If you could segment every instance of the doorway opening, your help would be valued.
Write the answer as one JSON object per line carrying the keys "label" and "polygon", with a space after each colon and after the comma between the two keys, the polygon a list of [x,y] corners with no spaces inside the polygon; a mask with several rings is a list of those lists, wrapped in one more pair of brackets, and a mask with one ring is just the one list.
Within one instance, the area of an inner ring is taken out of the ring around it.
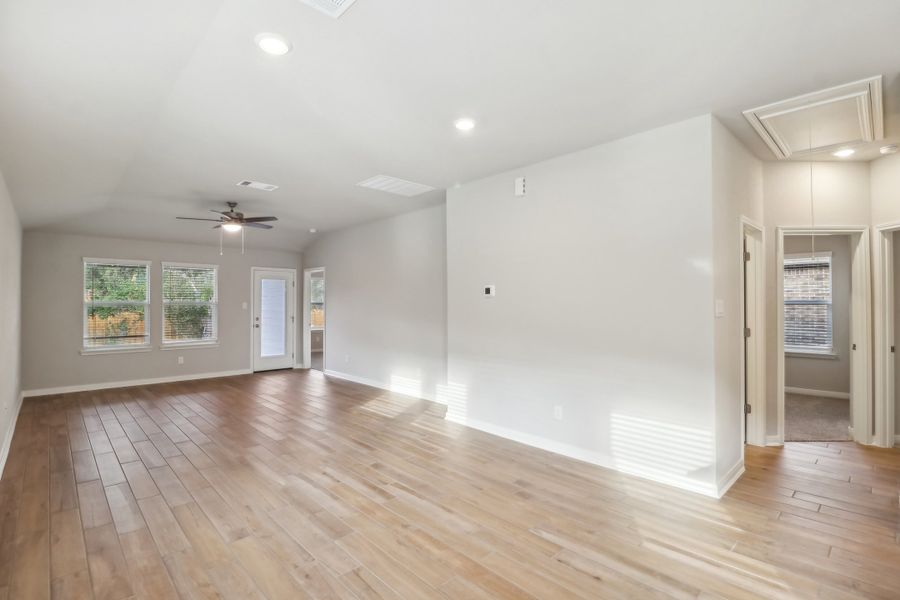
{"label": "doorway opening", "polygon": [[305,297],[304,308],[304,322],[305,326],[304,339],[304,366],[325,373],[326,315],[326,284],[324,268],[305,269],[304,293]]}
{"label": "doorway opening", "polygon": [[900,388],[896,381],[896,374],[900,368],[900,355],[896,348],[900,326],[900,286],[900,222],[877,227],[875,235],[875,280],[877,289],[875,301],[875,434],[873,442],[879,446],[890,447],[900,444],[900,437],[896,436],[900,428]]}
{"label": "doorway opening", "polygon": [[778,251],[779,344],[778,351],[778,428],[780,441],[817,442],[854,440],[866,444],[870,442],[872,429],[870,357],[870,301],[871,295],[868,250],[868,232],[864,229],[822,229],[806,230],[780,229]]}
{"label": "doorway opening", "polygon": [[764,228],[743,217],[741,224],[741,260],[743,265],[741,293],[743,336],[742,367],[741,372],[742,382],[741,389],[742,397],[741,424],[744,444],[766,446],[765,399],[765,283]]}
{"label": "doorway opening", "polygon": [[252,364],[254,372],[293,368],[295,363],[295,288],[296,270],[290,269],[252,267],[253,290],[252,323],[252,347],[253,357]]}

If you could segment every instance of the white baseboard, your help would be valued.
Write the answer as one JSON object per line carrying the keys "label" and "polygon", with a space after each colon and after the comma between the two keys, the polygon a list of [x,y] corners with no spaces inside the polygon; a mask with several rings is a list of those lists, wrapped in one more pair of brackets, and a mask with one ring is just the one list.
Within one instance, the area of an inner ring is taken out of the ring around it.
{"label": "white baseboard", "polygon": [[896,446],[900,445],[900,434],[898,434],[894,436],[894,445]]}
{"label": "white baseboard", "polygon": [[421,390],[418,394],[412,395],[406,392],[395,389],[393,389],[390,383],[333,370],[326,369],[323,373],[327,376],[352,382],[384,390],[434,402],[440,402],[436,399],[435,395]]}
{"label": "white baseboard", "polygon": [[500,437],[588,463],[689,491],[712,497],[719,497],[717,486],[712,483],[706,483],[685,477],[674,476],[650,470],[621,468],[611,457],[581,448],[530,434],[509,429],[489,423],[473,419],[453,416],[448,413],[447,420]]}
{"label": "white baseboard", "polygon": [[3,439],[2,446],[0,449],[0,476],[2,476],[9,453],[17,421],[21,408],[24,397],[24,392],[19,392],[14,409],[13,415]]}
{"label": "white baseboard", "polygon": [[779,435],[767,435],[766,438],[766,446],[783,446],[784,442]]}
{"label": "white baseboard", "polygon": [[720,499],[743,474],[745,470],[744,462],[742,458],[724,475],[719,480],[717,486],[717,495]]}
{"label": "white baseboard", "polygon": [[839,392],[823,390],[818,390],[803,388],[786,386],[784,390],[786,393],[827,398],[844,399],[849,400],[850,396],[849,392]]}
{"label": "white baseboard", "polygon": [[244,375],[252,373],[250,369],[181,375],[155,378],[109,382],[29,390],[23,391],[24,397],[33,397],[78,392],[108,389],[166,383]]}

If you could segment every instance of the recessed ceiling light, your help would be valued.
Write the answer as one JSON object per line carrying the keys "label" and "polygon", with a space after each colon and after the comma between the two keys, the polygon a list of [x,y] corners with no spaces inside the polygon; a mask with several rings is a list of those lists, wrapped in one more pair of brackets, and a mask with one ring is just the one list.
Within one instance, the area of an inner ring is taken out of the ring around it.
{"label": "recessed ceiling light", "polygon": [[242,225],[234,223],[227,223],[222,225],[223,229],[227,232],[238,232],[242,230]]}
{"label": "recessed ceiling light", "polygon": [[851,148],[845,148],[840,150],[833,152],[833,156],[841,158],[845,158],[850,156],[854,154],[855,150]]}
{"label": "recessed ceiling light", "polygon": [[898,144],[890,144],[880,148],[880,153],[883,155],[893,154],[898,152]]}
{"label": "recessed ceiling light", "polygon": [[476,124],[474,120],[470,118],[465,117],[457,119],[454,123],[454,126],[461,131],[470,131],[474,128]]}
{"label": "recessed ceiling light", "polygon": [[314,234],[317,233],[317,229],[315,228],[310,228],[308,232]]}
{"label": "recessed ceiling light", "polygon": [[254,39],[257,45],[265,52],[271,55],[279,56],[287,54],[291,49],[291,45],[283,36],[273,33],[259,33]]}

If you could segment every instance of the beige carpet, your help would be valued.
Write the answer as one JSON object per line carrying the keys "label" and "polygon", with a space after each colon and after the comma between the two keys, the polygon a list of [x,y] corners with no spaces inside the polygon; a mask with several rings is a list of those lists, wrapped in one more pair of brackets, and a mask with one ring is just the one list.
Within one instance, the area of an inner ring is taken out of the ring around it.
{"label": "beige carpet", "polygon": [[851,439],[848,431],[850,411],[850,400],[817,397],[793,394],[785,394],[785,441],[843,441]]}

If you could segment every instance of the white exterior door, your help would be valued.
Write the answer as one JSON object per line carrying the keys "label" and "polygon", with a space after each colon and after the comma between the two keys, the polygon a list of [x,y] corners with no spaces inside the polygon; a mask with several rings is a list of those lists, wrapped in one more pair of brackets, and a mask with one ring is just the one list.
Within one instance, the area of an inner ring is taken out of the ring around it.
{"label": "white exterior door", "polygon": [[294,367],[295,317],[295,272],[291,270],[267,269],[253,269],[253,278],[254,297],[253,306],[253,371],[262,371]]}

